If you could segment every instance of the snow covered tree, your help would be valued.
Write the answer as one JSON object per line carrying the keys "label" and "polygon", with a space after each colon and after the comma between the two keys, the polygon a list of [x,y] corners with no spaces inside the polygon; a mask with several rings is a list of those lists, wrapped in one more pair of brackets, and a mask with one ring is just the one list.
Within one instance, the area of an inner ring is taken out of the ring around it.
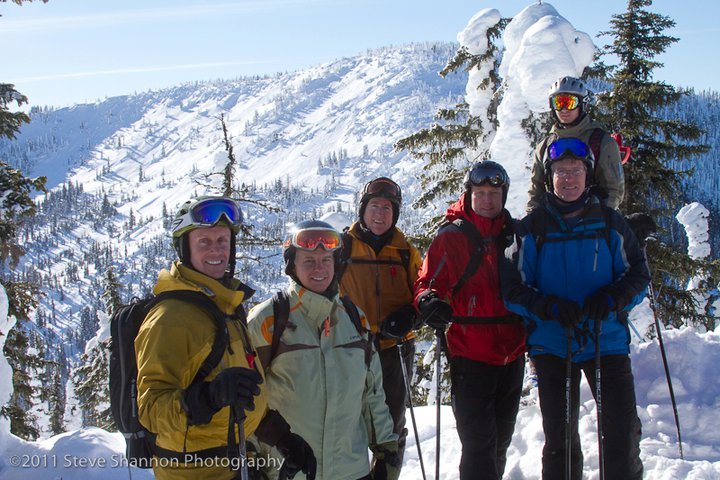
{"label": "snow covered tree", "polygon": [[[608,66],[600,63],[593,69],[594,73],[604,73],[613,86],[612,92],[599,95],[598,119],[622,135],[626,144],[632,146],[632,159],[625,165],[626,193],[622,207],[625,214],[644,212],[656,219],[661,226],[668,228],[683,199],[677,192],[682,192],[682,180],[693,170],[677,171],[670,166],[669,159],[682,162],[708,151],[708,146],[696,143],[703,131],[697,126],[673,119],[665,120],[659,115],[660,109],[674,104],[688,92],[679,91],[663,82],[653,81],[653,71],[663,65],[654,59],[679,39],[662,33],[676,24],[670,18],[647,10],[653,0],[628,0],[626,12],[612,16],[610,31],[602,33],[613,38],[612,43],[604,47],[602,55],[612,55],[618,59],[618,65]],[[665,324],[681,325],[686,320],[694,324],[705,324],[706,320],[696,309],[693,293],[685,289],[689,279],[702,271],[716,271],[719,264],[690,258],[681,245],[663,242],[649,242],[647,252],[654,284],[658,293],[659,315]],[[670,235],[663,235],[669,242]]]}
{"label": "snow covered tree", "polygon": [[[106,310],[110,316],[120,307],[123,305],[120,290],[121,292],[121,286],[116,274],[113,266],[111,265],[106,270],[103,282],[104,284],[104,290],[101,297],[104,299],[106,306]],[[95,321],[98,317],[94,317]],[[98,327],[95,324],[95,329]]]}
{"label": "snow covered tree", "polygon": [[[95,337],[87,343],[84,353],[80,356],[79,365],[72,373],[72,379],[75,386],[75,392],[81,406],[83,426],[96,426],[106,429],[114,429],[114,423],[110,410],[109,397],[109,365],[110,339],[99,336],[104,330],[101,325],[97,329]],[[109,322],[109,318],[122,304],[119,281],[113,267],[109,266],[105,272],[103,298],[105,302],[107,314],[100,312],[100,321]]]}
{"label": "snow covered tree", "polygon": [[93,347],[88,349],[80,356],[79,365],[72,374],[75,392],[81,406],[83,426],[96,426],[108,430],[114,429],[114,422],[111,415],[109,399],[109,380],[108,376],[109,370],[109,339],[98,343]]}
{"label": "snow covered tree", "polygon": [[[447,200],[457,194],[465,171],[476,157],[486,157],[488,152],[476,152],[481,143],[496,127],[496,112],[499,101],[496,95],[501,85],[498,74],[499,62],[498,48],[495,42],[501,35],[510,19],[501,19],[496,25],[486,30],[487,46],[483,54],[472,54],[466,46],[461,46],[456,54],[439,73],[443,78],[463,68],[467,71],[484,69],[488,71],[488,76],[479,83],[478,90],[490,90],[493,98],[485,115],[490,124],[480,116],[471,114],[468,103],[462,102],[450,108],[440,109],[436,114],[437,123],[430,126],[397,141],[395,145],[396,150],[407,150],[413,157],[427,161],[420,176],[422,192],[414,204],[415,208],[423,208],[439,200]],[[428,233],[424,239],[414,239],[420,245],[427,245],[441,214],[424,225]]]}

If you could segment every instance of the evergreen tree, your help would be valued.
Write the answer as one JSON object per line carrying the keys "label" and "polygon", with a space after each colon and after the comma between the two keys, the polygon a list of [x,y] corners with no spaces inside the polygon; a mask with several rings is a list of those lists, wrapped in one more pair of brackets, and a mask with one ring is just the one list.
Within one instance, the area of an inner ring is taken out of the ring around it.
{"label": "evergreen tree", "polygon": [[21,438],[32,441],[36,440],[40,434],[36,416],[30,412],[34,404],[35,393],[31,384],[32,372],[38,365],[38,359],[29,353],[29,340],[24,328],[25,321],[18,319],[14,327],[10,331],[4,346],[4,354],[13,370],[13,393],[8,404],[4,405],[0,411],[3,416],[10,419],[11,432]]}
{"label": "evergreen tree", "polygon": [[99,343],[93,348],[80,356],[80,366],[75,369],[72,374],[75,387],[75,392],[81,407],[83,426],[96,426],[108,430],[116,429],[112,418],[109,401],[109,381],[108,377],[109,367],[109,339]]}
{"label": "evergreen tree", "polygon": [[55,435],[65,432],[64,419],[64,413],[66,404],[65,385],[62,376],[62,371],[59,365],[53,369],[48,401],[49,409],[49,425],[51,433]]}
{"label": "evergreen tree", "polygon": [[[440,200],[444,201],[454,198],[458,191],[465,172],[475,158],[488,156],[486,151],[478,154],[477,150],[481,143],[496,127],[496,112],[499,101],[497,94],[500,87],[500,80],[498,74],[499,63],[498,48],[495,42],[501,35],[510,19],[502,19],[486,32],[489,47],[484,55],[473,55],[462,45],[440,74],[444,77],[463,68],[466,72],[487,64],[491,65],[489,76],[478,86],[482,90],[492,89],[493,99],[487,113],[488,126],[481,117],[470,115],[468,103],[460,103],[451,108],[440,109],[436,114],[436,123],[396,142],[395,150],[407,150],[413,157],[427,161],[420,176],[422,192],[414,204],[415,208],[423,208]],[[424,226],[426,231],[431,233],[444,214],[444,210]],[[420,246],[429,244],[429,236],[412,239]]]}
{"label": "evergreen tree", "polygon": [[[28,311],[36,305],[37,289],[31,282],[17,282],[7,270],[8,265],[11,271],[25,252],[16,236],[24,220],[35,214],[36,208],[31,196],[32,191],[44,191],[45,177],[40,177],[33,179],[26,178],[20,171],[12,167],[0,158],[0,230],[0,281],[7,291],[9,300],[9,313],[19,318],[27,318]],[[27,102],[27,98],[16,91],[12,84],[0,84],[0,136],[11,140],[14,139],[22,124],[30,121],[24,112],[10,112],[9,107],[14,103],[20,106]]]}
{"label": "evergreen tree", "polygon": [[[677,171],[672,168],[669,161],[682,162],[708,151],[708,146],[696,143],[703,132],[697,125],[662,119],[659,114],[662,109],[678,102],[687,92],[679,91],[663,82],[653,81],[653,71],[663,65],[654,59],[679,39],[662,33],[676,24],[670,18],[647,10],[653,0],[628,0],[626,13],[611,16],[611,30],[602,34],[612,36],[613,42],[602,50],[604,55],[611,54],[619,60],[616,66],[597,65],[592,72],[606,74],[613,87],[612,94],[601,94],[597,118],[623,136],[625,143],[632,147],[632,159],[625,165],[626,193],[623,205],[624,213],[646,212],[665,226],[669,225],[684,199],[676,193],[682,191],[682,180],[693,170]],[[654,285],[658,287],[658,314],[664,323],[679,326],[686,320],[694,324],[714,326],[714,320],[698,313],[692,292],[685,289],[690,278],[701,273],[718,272],[719,264],[690,258],[681,245],[662,242],[649,242],[647,249]]]}
{"label": "evergreen tree", "polygon": [[104,280],[104,291],[102,295],[106,305],[106,310],[110,316],[121,306],[123,305],[121,294],[120,295],[121,287],[114,268],[111,264],[106,270]]}

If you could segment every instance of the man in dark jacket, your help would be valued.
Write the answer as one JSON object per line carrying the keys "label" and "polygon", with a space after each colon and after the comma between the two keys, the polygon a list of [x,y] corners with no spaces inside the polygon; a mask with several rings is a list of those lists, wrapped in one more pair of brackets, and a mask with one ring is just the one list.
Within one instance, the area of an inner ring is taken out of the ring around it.
{"label": "man in dark jacket", "polygon": [[[584,372],[596,400],[600,391],[605,479],[640,480],[644,469],[638,455],[641,427],[636,411],[634,385],[629,352],[628,311],[643,299],[650,276],[637,239],[621,215],[589,192],[594,159],[590,147],[578,138],[561,138],[549,145],[544,175],[550,180],[542,205],[517,223],[516,242],[506,253],[511,262],[503,261],[501,270],[503,293],[507,307],[523,317],[528,331],[528,350],[535,366],[545,439],[542,463],[542,479],[547,480],[566,478],[565,471],[570,467],[572,480],[581,479],[583,461],[578,431],[580,370]],[[596,384],[597,369],[600,373],[600,389]],[[570,422],[565,421],[570,412]]]}
{"label": "man in dark jacket", "polygon": [[524,373],[525,332],[519,317],[507,310],[500,296],[498,261],[512,238],[512,219],[504,208],[509,186],[509,177],[501,165],[491,160],[475,163],[465,176],[465,191],[458,201],[448,208],[446,215],[447,224],[441,228],[428,250],[415,286],[416,302],[425,322],[434,329],[443,331],[446,325],[452,322],[447,334],[451,370],[452,398],[458,433],[462,444],[460,479],[497,480],[502,477],[518,411]]}

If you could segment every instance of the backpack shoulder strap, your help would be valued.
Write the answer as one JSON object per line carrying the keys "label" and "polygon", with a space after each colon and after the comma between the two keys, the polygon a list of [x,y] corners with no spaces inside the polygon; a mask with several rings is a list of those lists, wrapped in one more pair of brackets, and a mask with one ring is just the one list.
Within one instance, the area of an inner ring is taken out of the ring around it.
{"label": "backpack shoulder strap", "polygon": [[475,273],[483,261],[484,246],[488,241],[494,239],[491,237],[483,237],[471,223],[460,219],[455,219],[452,223],[457,229],[467,236],[472,248],[470,258],[461,276],[452,289],[453,296]]}
{"label": "backpack shoulder strap", "polygon": [[593,153],[595,159],[593,176],[595,176],[598,169],[598,165],[600,154],[602,140],[606,132],[603,128],[597,127],[592,131],[588,141],[588,145]]}
{"label": "backpack shoulder strap", "polygon": [[272,298],[273,312],[273,317],[274,319],[270,355],[267,360],[267,364],[263,364],[264,368],[268,368],[277,354],[281,337],[288,323],[289,317],[289,298],[287,294],[283,289],[275,293]]}
{"label": "backpack shoulder strap", "polygon": [[538,255],[545,242],[547,234],[547,213],[544,208],[534,210],[530,218],[531,222],[530,228],[535,240],[536,250]]}
{"label": "backpack shoulder strap", "polygon": [[[163,292],[156,296],[148,303],[146,313],[155,305],[160,302],[167,299],[175,299],[198,305],[206,311],[212,317],[216,327],[216,332],[210,352],[201,365],[191,383],[193,385],[202,382],[220,362],[225,350],[229,344],[229,336],[227,328],[227,320],[228,316],[222,312],[212,300],[206,295],[200,292],[183,290]],[[244,315],[244,309],[239,309]]]}
{"label": "backpack shoulder strap", "polygon": [[[349,296],[346,295],[341,297],[343,305],[356,329],[362,338],[365,333],[367,333],[369,337],[371,334],[362,324],[357,306],[352,301]],[[365,353],[365,359],[366,367],[369,368],[372,356],[372,344],[370,339],[366,340],[362,339],[365,343],[364,347]]]}
{"label": "backpack shoulder strap", "polygon": [[400,248],[402,249],[398,249],[398,254],[400,255],[401,261],[405,270],[405,271],[409,273],[410,255],[410,249],[408,248]]}
{"label": "backpack shoulder strap", "polygon": [[347,268],[347,266],[351,261],[352,244],[353,240],[352,235],[349,234],[349,227],[346,227],[343,231],[341,235],[342,248],[340,253],[340,257],[338,273],[337,278],[339,283]]}

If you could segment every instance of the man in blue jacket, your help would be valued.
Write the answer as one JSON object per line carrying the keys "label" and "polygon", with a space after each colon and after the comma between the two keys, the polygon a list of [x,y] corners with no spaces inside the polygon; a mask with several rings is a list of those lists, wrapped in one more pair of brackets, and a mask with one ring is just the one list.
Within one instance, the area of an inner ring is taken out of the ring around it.
{"label": "man in blue jacket", "polygon": [[[627,323],[628,311],[643,299],[650,277],[644,257],[637,239],[621,215],[601,202],[589,192],[594,160],[589,146],[577,138],[559,138],[548,147],[544,163],[548,189],[541,205],[518,223],[514,245],[509,248],[501,270],[503,295],[508,308],[522,316],[527,328],[527,345],[537,373],[539,398],[545,436],[542,479],[548,480],[566,479],[566,468],[570,468],[572,480],[581,478],[583,461],[578,430],[580,370],[582,370],[597,401],[596,368],[600,367],[605,478],[616,480],[641,480],[643,469],[639,456],[641,425],[636,411],[634,385],[629,354],[630,335]],[[571,422],[566,422],[566,397],[569,393]],[[566,380],[569,375],[571,387],[566,391]],[[570,443],[570,460],[565,456]]]}

